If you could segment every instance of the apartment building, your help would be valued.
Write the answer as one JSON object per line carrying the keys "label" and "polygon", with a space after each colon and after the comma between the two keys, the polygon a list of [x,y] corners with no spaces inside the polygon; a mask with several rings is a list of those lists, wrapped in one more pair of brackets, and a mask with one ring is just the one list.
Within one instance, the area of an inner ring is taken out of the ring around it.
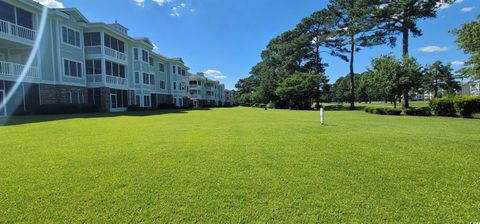
{"label": "apartment building", "polygon": [[[229,104],[227,104],[226,92],[225,85],[220,83],[219,81],[212,80],[207,78],[204,73],[198,72],[197,74],[193,74],[189,76],[189,97],[192,101],[193,106],[197,107],[214,106],[228,106],[232,105],[232,99],[229,95]],[[232,93],[228,89],[227,92]]]}
{"label": "apartment building", "polygon": [[[165,56],[153,51],[154,46],[148,37],[132,37],[128,35],[128,29],[117,22],[110,24],[99,22],[90,22],[76,8],[48,9],[46,22],[38,49],[33,56],[33,63],[26,68],[26,64],[36,41],[40,37],[39,30],[43,6],[30,0],[0,0],[0,103],[9,93],[13,96],[0,111],[0,116],[31,111],[43,104],[96,104],[105,112],[125,111],[131,105],[154,108],[162,104],[174,104],[179,107],[207,105],[224,105],[226,100],[224,86],[217,81],[212,81],[198,75],[191,75],[182,58]],[[26,72],[23,80],[18,81],[24,68]],[[191,81],[198,81],[195,87]]]}

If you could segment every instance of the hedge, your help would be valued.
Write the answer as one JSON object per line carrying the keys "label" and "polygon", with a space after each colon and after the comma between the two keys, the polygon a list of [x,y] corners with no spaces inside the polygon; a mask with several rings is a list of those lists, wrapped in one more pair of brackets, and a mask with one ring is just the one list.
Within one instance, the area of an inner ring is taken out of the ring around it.
{"label": "hedge", "polygon": [[453,100],[452,98],[435,98],[430,101],[430,106],[432,110],[433,113],[438,116],[452,116],[450,117],[456,116],[456,113],[454,105]]}
{"label": "hedge", "polygon": [[429,107],[425,107],[417,108],[412,107],[405,110],[404,112],[406,115],[415,116],[431,116],[431,109]]}
{"label": "hedge", "polygon": [[87,113],[94,113],[99,112],[100,109],[98,105],[88,104],[43,104],[45,105],[41,105],[35,110],[35,114],[68,114]]}
{"label": "hedge", "polygon": [[371,113],[383,115],[400,115],[402,112],[402,110],[393,108],[389,108],[371,107],[366,107],[365,110],[366,112]]}
{"label": "hedge", "polygon": [[461,116],[465,118],[471,118],[474,113],[480,112],[480,97],[472,96],[457,96],[453,98],[453,102],[455,110]]}

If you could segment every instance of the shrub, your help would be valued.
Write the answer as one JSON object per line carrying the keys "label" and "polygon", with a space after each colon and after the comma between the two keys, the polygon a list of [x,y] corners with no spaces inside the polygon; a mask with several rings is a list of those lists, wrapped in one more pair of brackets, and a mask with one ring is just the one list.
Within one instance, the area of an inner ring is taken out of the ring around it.
{"label": "shrub", "polygon": [[174,109],[178,108],[175,104],[171,103],[161,103],[163,104],[158,104],[157,109]]}
{"label": "shrub", "polygon": [[365,107],[364,111],[365,109],[365,112],[372,113],[376,113],[376,108],[374,107]]}
{"label": "shrub", "polygon": [[375,108],[375,112],[374,113],[382,115],[386,115],[387,114],[386,109],[387,108]]}
{"label": "shrub", "polygon": [[480,112],[480,97],[466,96],[458,96],[453,99],[453,100],[455,111],[463,117],[466,118],[471,118],[474,112]]}
{"label": "shrub", "polygon": [[45,104],[40,106],[39,106],[35,112],[37,114],[67,114],[86,113],[94,113],[99,112],[99,108],[98,105],[86,104]]}
{"label": "shrub", "polygon": [[430,105],[431,108],[435,115],[440,116],[456,116],[456,114],[453,101],[452,98],[435,98],[431,100]]}
{"label": "shrub", "polygon": [[326,111],[336,111],[345,110],[344,106],[340,104],[336,105],[321,105],[320,107],[324,109]]}
{"label": "shrub", "polygon": [[397,116],[401,114],[402,112],[402,110],[393,108],[381,108],[385,110],[386,115],[393,115]]}
{"label": "shrub", "polygon": [[413,107],[405,110],[404,112],[406,115],[415,116],[431,116],[431,109],[429,107],[413,108]]}
{"label": "shrub", "polygon": [[137,105],[131,105],[127,107],[127,111],[131,112],[132,111],[148,111],[151,109],[149,108],[141,107]]}

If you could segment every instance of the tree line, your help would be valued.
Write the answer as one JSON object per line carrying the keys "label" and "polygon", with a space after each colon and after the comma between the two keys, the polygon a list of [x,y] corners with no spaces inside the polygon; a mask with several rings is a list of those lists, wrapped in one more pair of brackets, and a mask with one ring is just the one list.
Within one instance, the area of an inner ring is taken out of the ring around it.
{"label": "tree line", "polygon": [[[261,55],[262,60],[252,68],[249,77],[239,80],[236,85],[235,100],[240,104],[269,103],[278,108],[309,109],[314,104],[318,106],[322,100],[339,100],[349,102],[352,110],[355,106],[355,101],[385,99],[396,102],[401,99],[404,107],[409,107],[410,91],[422,88],[430,88],[427,84],[427,70],[430,78],[433,74],[440,76],[435,83],[436,88],[444,88],[447,79],[445,69],[451,71],[451,66],[436,62],[435,67],[424,69],[409,54],[409,38],[421,36],[423,31],[416,25],[419,20],[436,17],[437,10],[444,5],[453,3],[453,0],[331,0],[326,8],[316,12],[305,18],[292,30],[285,32],[271,40]],[[402,59],[397,59],[390,55],[381,56],[372,61],[372,68],[363,74],[356,74],[354,64],[356,53],[364,48],[381,45],[396,46],[397,39],[401,39],[402,51]],[[471,62],[467,62],[463,74],[473,77],[478,76],[478,39],[468,33],[473,30],[478,32],[478,24],[472,27],[467,25],[453,32],[457,34],[460,47],[468,54],[472,54]],[[338,80],[331,86],[324,69],[329,65],[323,59],[324,54],[337,57],[349,64],[349,75]],[[452,83],[454,89],[459,87]]]}

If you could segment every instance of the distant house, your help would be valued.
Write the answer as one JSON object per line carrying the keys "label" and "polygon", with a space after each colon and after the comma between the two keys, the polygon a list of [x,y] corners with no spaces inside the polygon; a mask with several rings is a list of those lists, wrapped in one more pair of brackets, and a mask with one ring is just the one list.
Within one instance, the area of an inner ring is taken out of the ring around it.
{"label": "distant house", "polygon": [[[196,74],[189,75],[189,97],[192,101],[193,106],[197,107],[214,106],[222,106],[231,105],[231,91],[225,89],[225,86],[218,81],[212,80],[207,78],[201,71]],[[228,93],[228,99],[226,98]]]}

